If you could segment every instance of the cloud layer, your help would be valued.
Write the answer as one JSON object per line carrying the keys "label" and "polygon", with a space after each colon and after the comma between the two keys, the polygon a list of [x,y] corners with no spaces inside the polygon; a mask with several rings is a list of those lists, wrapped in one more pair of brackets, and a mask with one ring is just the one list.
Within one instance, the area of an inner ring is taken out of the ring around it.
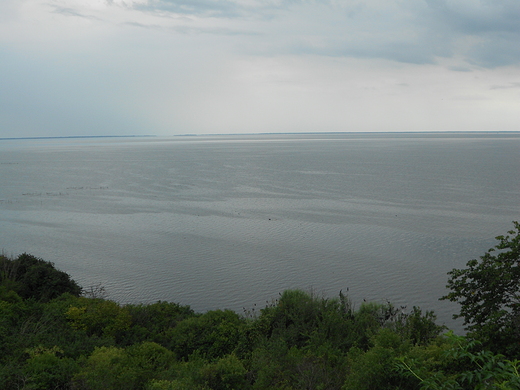
{"label": "cloud layer", "polygon": [[307,0],[4,0],[0,5],[0,132],[29,135],[70,134],[285,131],[516,130],[518,121],[520,45],[520,5],[519,1],[431,0],[407,2],[400,0]]}

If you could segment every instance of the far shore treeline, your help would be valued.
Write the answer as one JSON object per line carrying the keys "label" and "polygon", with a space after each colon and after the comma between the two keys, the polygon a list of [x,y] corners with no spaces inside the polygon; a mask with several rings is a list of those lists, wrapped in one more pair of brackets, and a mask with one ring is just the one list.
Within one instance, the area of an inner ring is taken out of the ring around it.
{"label": "far shore treeline", "polygon": [[363,302],[357,308],[344,291],[332,298],[298,290],[287,290],[260,309],[245,310],[241,314],[226,309],[197,313],[186,305],[162,301],[151,304],[120,304],[106,298],[102,286],[83,289],[66,273],[55,268],[53,263],[25,253],[16,257],[0,256],[0,389],[153,390],[270,389],[288,390],[441,389],[520,389],[520,224],[513,221],[514,229],[497,238],[497,244],[478,259],[468,261],[466,268],[448,272],[446,299],[460,304],[460,311],[453,316],[463,318],[467,334],[460,336],[437,324],[435,313],[416,307],[396,307],[390,303]]}

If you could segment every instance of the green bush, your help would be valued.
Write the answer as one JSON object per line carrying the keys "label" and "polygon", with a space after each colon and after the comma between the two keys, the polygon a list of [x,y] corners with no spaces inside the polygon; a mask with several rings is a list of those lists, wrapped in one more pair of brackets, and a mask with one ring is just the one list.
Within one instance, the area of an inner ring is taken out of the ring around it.
{"label": "green bush", "polygon": [[147,340],[156,342],[166,347],[171,348],[173,344],[169,332],[176,327],[178,323],[189,317],[195,316],[194,311],[188,306],[167,302],[157,302],[152,304],[125,305],[124,309],[129,313],[131,320],[131,327],[126,331],[122,340],[127,345],[129,345]]}
{"label": "green bush", "polygon": [[172,344],[172,348],[179,358],[187,359],[188,356],[196,352],[208,359],[219,358],[232,353],[237,347],[240,339],[241,333],[245,327],[245,321],[236,313],[230,310],[213,310],[201,315],[188,318],[178,323],[176,327],[171,329],[168,333]]}
{"label": "green bush", "polygon": [[193,383],[191,380],[183,379],[176,379],[174,380],[153,380],[149,382],[145,390],[211,390],[206,386]]}
{"label": "green bush", "polygon": [[74,329],[86,331],[88,335],[103,336],[121,338],[131,325],[131,316],[127,309],[112,301],[97,298],[96,299],[80,297],[70,306],[66,312],[66,316],[71,325]]}
{"label": "green bush", "polygon": [[349,373],[341,390],[388,390],[413,388],[407,386],[410,381],[396,371],[396,359],[409,348],[409,344],[403,343],[402,338],[390,329],[382,328],[372,339],[373,347],[365,351],[357,347],[352,348],[348,354],[349,364]]}
{"label": "green bush", "polygon": [[80,295],[82,291],[81,287],[66,273],[55,268],[53,263],[44,260],[25,253],[20,255],[14,260],[9,259],[4,256],[0,256],[0,286],[2,286],[8,291],[14,291],[24,299],[34,299],[46,302],[59,296],[64,293],[69,293],[76,296]]}
{"label": "green bush", "polygon": [[161,379],[175,362],[175,357],[172,352],[155,343],[145,342],[126,349],[114,347],[104,347],[96,348],[86,361],[84,366],[74,379],[76,388],[88,390],[135,390],[144,389],[147,383],[154,379]]}
{"label": "green bush", "polygon": [[441,344],[437,344],[437,348],[432,348],[433,345],[417,347],[398,359],[397,369],[415,381],[416,385],[425,390],[441,390],[456,389],[465,390],[492,389],[515,390],[520,388],[520,361],[516,360],[512,361],[507,359],[502,355],[481,349],[481,343],[449,332],[441,340]]}
{"label": "green bush", "polygon": [[74,374],[79,370],[79,366],[73,359],[59,356],[63,351],[56,347],[51,349],[41,348],[34,348],[29,351],[30,357],[26,362],[22,372],[24,379],[24,389],[31,390],[64,389],[68,389],[71,380]]}
{"label": "green bush", "polygon": [[276,303],[261,310],[261,315],[253,322],[250,334],[258,339],[282,339],[290,347],[294,346],[300,348],[311,345],[318,346],[327,341],[346,352],[356,339],[353,329],[353,315],[350,307],[346,307],[345,300],[323,298],[300,290],[285,290]]}
{"label": "green bush", "polygon": [[246,376],[247,371],[244,367],[242,362],[235,355],[227,355],[217,360],[213,363],[206,364],[201,371],[204,382],[210,389],[217,390],[245,389],[247,385]]}

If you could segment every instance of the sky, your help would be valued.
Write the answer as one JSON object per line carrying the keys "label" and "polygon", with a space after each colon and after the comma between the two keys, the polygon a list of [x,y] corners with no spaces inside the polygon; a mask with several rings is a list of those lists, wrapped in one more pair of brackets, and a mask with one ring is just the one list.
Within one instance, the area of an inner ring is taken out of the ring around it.
{"label": "sky", "polygon": [[520,0],[140,0],[0,0],[0,137],[39,137],[98,135],[159,135],[233,133],[387,131],[520,131]]}

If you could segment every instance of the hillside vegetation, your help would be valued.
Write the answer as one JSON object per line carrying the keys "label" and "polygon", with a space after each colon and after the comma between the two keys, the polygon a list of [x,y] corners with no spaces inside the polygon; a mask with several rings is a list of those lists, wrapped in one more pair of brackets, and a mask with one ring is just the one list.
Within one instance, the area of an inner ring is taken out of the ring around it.
{"label": "hillside vegetation", "polygon": [[123,305],[104,298],[102,288],[83,290],[65,273],[56,269],[53,264],[28,254],[22,254],[16,258],[0,257],[0,389],[55,389],[102,390],[119,389],[166,390],[253,389],[306,390],[421,389],[520,389],[520,303],[519,224],[515,222],[515,229],[506,236],[497,237],[499,243],[478,260],[470,260],[467,269],[450,271],[448,283],[449,292],[444,298],[461,303],[461,315],[469,329],[466,337],[458,336],[435,323],[435,313],[414,307],[410,310],[395,307],[390,303],[364,302],[357,308],[342,291],[337,298],[329,298],[298,290],[288,290],[256,312],[252,309],[241,314],[228,310],[215,310],[197,314],[189,306],[168,302]]}

